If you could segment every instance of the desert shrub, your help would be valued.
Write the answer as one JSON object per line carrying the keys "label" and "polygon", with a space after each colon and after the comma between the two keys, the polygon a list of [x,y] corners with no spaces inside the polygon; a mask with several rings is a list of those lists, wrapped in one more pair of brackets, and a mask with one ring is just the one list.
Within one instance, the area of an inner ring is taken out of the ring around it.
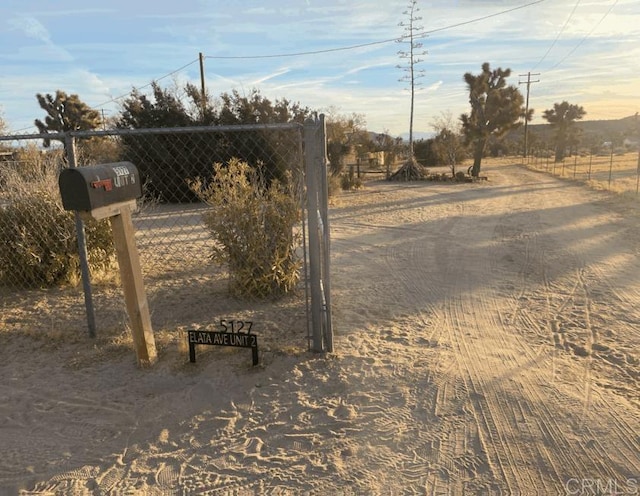
{"label": "desert shrub", "polygon": [[432,173],[427,170],[425,174],[421,177],[420,176],[420,180],[427,181],[435,182],[440,180],[440,174],[436,173]]}
{"label": "desert shrub", "polygon": [[215,241],[212,250],[212,260],[228,264],[230,277],[230,291],[234,296],[265,298],[283,295],[293,290],[299,280],[301,263],[295,249],[299,246],[299,238],[294,229],[300,218],[299,202],[291,188],[276,180],[271,181],[268,186],[259,170],[237,159],[231,159],[227,165],[215,164],[209,182],[198,179],[190,182],[190,186],[197,196],[214,208],[202,218]]}
{"label": "desert shrub", "polygon": [[[48,287],[69,283],[76,283],[79,279],[79,265],[74,214],[63,209],[57,183],[57,178],[61,165],[60,154],[32,155],[33,160],[17,166],[4,166],[0,171],[2,177],[4,206],[0,208],[0,284],[16,287]],[[103,272],[113,264],[114,250],[110,228],[107,222],[86,222],[87,244],[90,269]]]}
{"label": "desert shrub", "polygon": [[328,177],[328,196],[331,197],[335,196],[341,189],[341,177],[330,174]]}
{"label": "desert shrub", "polygon": [[114,136],[105,136],[101,137],[96,137],[76,139],[76,162],[82,166],[118,162],[122,160],[123,150],[119,138]]}
{"label": "desert shrub", "polygon": [[362,180],[354,174],[353,168],[351,168],[348,173],[341,173],[340,179],[341,189],[344,191],[348,191],[360,189],[363,185]]}
{"label": "desert shrub", "polygon": [[455,174],[455,181],[458,182],[471,182],[472,178],[461,171],[457,171]]}

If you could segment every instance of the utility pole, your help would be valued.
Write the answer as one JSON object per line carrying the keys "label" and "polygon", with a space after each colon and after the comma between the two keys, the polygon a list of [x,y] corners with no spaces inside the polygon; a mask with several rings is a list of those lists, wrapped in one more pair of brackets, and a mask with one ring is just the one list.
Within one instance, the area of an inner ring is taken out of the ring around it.
{"label": "utility pole", "polygon": [[[526,102],[525,113],[524,136],[524,146],[523,157],[527,159],[528,153],[528,118],[529,102],[530,84],[540,82],[540,80],[531,81],[531,72],[526,73],[527,79],[526,83],[527,87]],[[541,73],[534,73],[533,76],[539,76]],[[525,74],[520,74],[519,77],[524,77]],[[525,82],[519,82],[519,84],[523,84]]]}
{"label": "utility pole", "polygon": [[201,86],[202,108],[202,115],[204,119],[206,108],[206,90],[205,86],[204,65],[204,56],[202,52],[199,52],[200,77],[201,81]]}

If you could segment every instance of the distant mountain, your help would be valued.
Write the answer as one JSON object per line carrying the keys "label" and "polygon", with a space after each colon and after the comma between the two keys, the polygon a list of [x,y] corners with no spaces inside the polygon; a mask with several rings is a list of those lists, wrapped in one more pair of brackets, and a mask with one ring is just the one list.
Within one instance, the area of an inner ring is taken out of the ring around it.
{"label": "distant mountain", "polygon": [[[413,136],[414,141],[416,141],[422,139],[429,139],[434,137],[436,133],[432,132],[428,132],[414,131]],[[408,142],[409,138],[409,132],[400,135],[400,136],[403,140]]]}
{"label": "distant mountain", "polygon": [[[635,114],[621,119],[608,120],[576,121],[576,127],[582,131],[581,141],[584,143],[593,143],[610,141],[629,136],[638,131],[635,131],[636,121],[640,127],[640,115],[637,122]],[[553,138],[553,131],[550,124],[545,123],[543,124],[529,124],[528,129],[530,136],[535,135],[536,139],[542,141],[551,142]],[[506,140],[515,141],[522,140],[523,132],[523,126],[507,134]],[[437,134],[433,132],[414,131],[414,141],[432,138]],[[399,135],[406,143],[409,138],[409,133],[404,133]],[[375,135],[379,133],[369,133]]]}
{"label": "distant mountain", "polygon": [[[640,116],[633,115],[622,119],[608,120],[576,121],[576,127],[581,130],[580,142],[583,144],[598,144],[611,141],[620,141],[626,137],[637,136],[638,132],[636,126],[640,126]],[[549,143],[553,141],[554,131],[549,124],[529,124],[528,128],[530,139],[536,140]],[[522,140],[523,134],[523,126],[509,134],[506,139],[515,141]]]}
{"label": "distant mountain", "polygon": [[[404,142],[408,142],[409,138],[409,134],[408,132],[397,135],[395,134],[383,133],[369,132],[370,140],[374,141],[377,136],[384,134],[388,135],[395,139],[395,138],[400,137]],[[435,137],[435,133],[431,132],[414,131],[414,141],[417,141],[421,139],[427,139]]]}

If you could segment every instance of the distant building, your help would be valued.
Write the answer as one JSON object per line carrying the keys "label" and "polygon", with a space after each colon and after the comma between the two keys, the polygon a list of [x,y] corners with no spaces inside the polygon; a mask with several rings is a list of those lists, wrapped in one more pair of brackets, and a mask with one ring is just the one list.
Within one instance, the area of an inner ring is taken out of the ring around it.
{"label": "distant building", "polygon": [[358,152],[357,147],[351,146],[349,152],[343,156],[342,161],[345,166],[358,165],[365,168],[376,168],[384,166],[385,162],[385,151],[371,152]]}

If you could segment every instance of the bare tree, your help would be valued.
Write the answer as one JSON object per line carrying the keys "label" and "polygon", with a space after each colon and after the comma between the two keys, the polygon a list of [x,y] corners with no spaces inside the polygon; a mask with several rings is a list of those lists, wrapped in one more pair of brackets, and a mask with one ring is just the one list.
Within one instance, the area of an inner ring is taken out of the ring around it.
{"label": "bare tree", "polygon": [[388,172],[402,150],[402,138],[399,137],[393,138],[386,129],[381,133],[375,135],[373,142],[374,151],[380,151],[384,152],[384,165]]}
{"label": "bare tree", "polygon": [[342,162],[343,157],[349,153],[351,147],[363,144],[369,139],[365,130],[366,124],[363,114],[353,113],[349,115],[341,114],[336,107],[331,107],[326,111],[327,123],[327,150],[330,172],[335,176],[340,174],[345,166]]}
{"label": "bare tree", "polygon": [[451,112],[442,112],[440,116],[435,118],[432,123],[432,127],[437,133],[434,139],[434,150],[440,162],[447,164],[450,168],[452,176],[455,178],[456,172],[456,165],[465,158],[466,152],[466,148],[463,143],[461,123],[454,121]]}
{"label": "bare tree", "polygon": [[4,119],[1,109],[0,110],[0,134],[5,134],[7,131],[7,127],[8,127]]}

